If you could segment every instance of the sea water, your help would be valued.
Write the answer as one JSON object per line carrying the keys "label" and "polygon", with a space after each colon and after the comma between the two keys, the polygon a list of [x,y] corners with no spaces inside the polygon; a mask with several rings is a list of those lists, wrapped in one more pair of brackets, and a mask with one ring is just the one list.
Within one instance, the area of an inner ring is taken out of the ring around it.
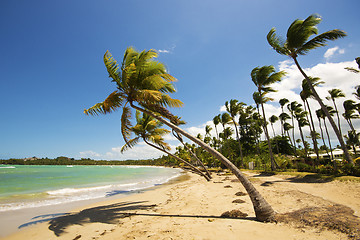
{"label": "sea water", "polygon": [[47,206],[84,200],[88,200],[113,196],[119,194],[129,193],[148,188],[165,183],[171,179],[181,175],[181,170],[172,168],[139,166],[81,166],[77,165],[43,166],[15,165],[11,166],[7,165],[0,165],[0,212],[36,207]]}

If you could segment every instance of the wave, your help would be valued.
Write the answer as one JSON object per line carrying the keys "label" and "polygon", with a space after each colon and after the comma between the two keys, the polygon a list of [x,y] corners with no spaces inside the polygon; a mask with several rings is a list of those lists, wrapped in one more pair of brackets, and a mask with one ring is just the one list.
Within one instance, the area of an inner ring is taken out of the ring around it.
{"label": "wave", "polygon": [[0,166],[0,169],[13,169],[17,167],[14,166]]}
{"label": "wave", "polygon": [[181,172],[173,172],[171,176],[159,176],[154,178],[148,179],[138,180],[135,182],[124,183],[118,184],[110,184],[99,186],[88,187],[74,188],[64,188],[46,191],[40,194],[41,198],[37,198],[30,201],[21,201],[10,203],[0,204],[0,212],[22,209],[31,208],[54,205],[68,203],[78,201],[96,199],[110,197],[116,195],[123,195],[129,193],[133,193],[163,184],[181,175]]}

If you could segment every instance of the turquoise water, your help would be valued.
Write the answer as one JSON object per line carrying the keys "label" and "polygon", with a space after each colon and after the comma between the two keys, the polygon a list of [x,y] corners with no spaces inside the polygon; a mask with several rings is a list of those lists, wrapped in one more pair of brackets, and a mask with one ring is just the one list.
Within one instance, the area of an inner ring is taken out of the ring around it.
{"label": "turquoise water", "polygon": [[112,196],[117,194],[121,194],[137,190],[145,189],[156,185],[164,183],[181,174],[179,169],[156,167],[124,166],[27,166],[20,165],[8,166],[0,165],[0,211],[5,211],[26,208],[45,206],[76,201],[93,199]]}

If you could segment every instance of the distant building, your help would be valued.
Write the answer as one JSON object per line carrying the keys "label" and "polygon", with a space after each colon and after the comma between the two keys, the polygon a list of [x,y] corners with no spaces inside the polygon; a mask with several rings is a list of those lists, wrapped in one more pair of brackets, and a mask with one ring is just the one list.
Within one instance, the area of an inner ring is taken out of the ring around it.
{"label": "distant building", "polygon": [[40,159],[36,157],[32,157],[23,159],[25,161],[32,161]]}

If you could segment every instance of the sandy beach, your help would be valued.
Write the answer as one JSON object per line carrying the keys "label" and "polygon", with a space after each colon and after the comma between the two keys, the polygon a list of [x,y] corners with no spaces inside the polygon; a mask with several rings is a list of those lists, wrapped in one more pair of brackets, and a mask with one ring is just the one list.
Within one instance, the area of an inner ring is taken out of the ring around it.
{"label": "sandy beach", "polygon": [[[68,214],[54,219],[49,222],[44,222],[23,228],[13,234],[2,239],[22,240],[41,239],[133,239],[248,239],[256,240],[263,239],[357,239],[357,235],[350,234],[344,230],[340,231],[333,226],[322,225],[321,221],[305,222],[295,222],[280,221],[276,223],[263,223],[255,221],[251,202],[244,189],[233,175],[213,173],[213,179],[209,183],[203,178],[188,172],[186,179],[162,186],[148,191],[118,199],[113,199],[73,210]],[[360,213],[360,182],[341,182],[337,181],[321,182],[299,179],[289,176],[276,175],[272,176],[266,176],[247,172],[246,174],[261,193],[279,214],[307,209],[301,212],[295,212],[296,216],[309,214],[313,213],[320,214],[320,209],[333,209],[332,212],[339,208],[344,215],[339,216],[346,222],[351,221],[357,226]],[[238,210],[248,215],[242,219],[224,218],[220,217],[225,211]],[[325,219],[331,215],[326,213],[321,219]],[[2,222],[2,228],[7,226]]]}

